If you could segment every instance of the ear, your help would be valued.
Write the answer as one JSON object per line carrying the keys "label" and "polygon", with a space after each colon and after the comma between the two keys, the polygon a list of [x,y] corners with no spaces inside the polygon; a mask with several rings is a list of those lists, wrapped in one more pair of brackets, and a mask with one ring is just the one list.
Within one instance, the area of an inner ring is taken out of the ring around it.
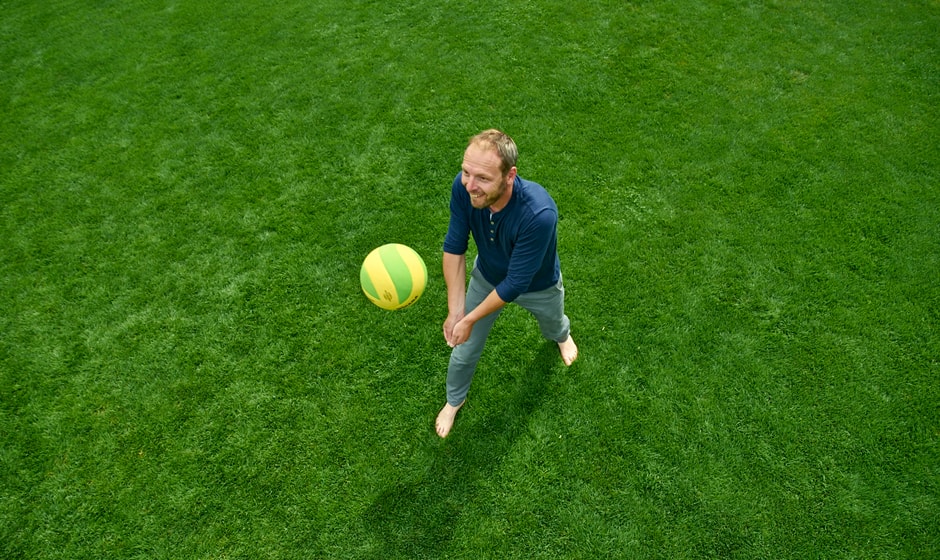
{"label": "ear", "polygon": [[507,172],[506,177],[507,181],[507,185],[512,184],[512,183],[517,175],[517,168],[514,166]]}

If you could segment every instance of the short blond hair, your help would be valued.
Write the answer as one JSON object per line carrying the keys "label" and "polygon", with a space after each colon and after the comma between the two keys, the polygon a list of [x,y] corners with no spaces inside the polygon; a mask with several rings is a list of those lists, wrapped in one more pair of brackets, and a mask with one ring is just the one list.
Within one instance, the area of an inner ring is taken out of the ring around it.
{"label": "short blond hair", "polygon": [[518,158],[518,149],[512,138],[505,133],[497,129],[490,129],[479,133],[471,138],[468,145],[478,145],[495,149],[501,162],[500,168],[504,178],[512,168],[516,166]]}

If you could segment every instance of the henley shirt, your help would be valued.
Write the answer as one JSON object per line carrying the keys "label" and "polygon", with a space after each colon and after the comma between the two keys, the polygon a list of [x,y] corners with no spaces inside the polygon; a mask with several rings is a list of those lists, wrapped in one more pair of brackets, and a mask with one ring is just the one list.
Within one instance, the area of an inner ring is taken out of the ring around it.
{"label": "henley shirt", "polygon": [[457,175],[452,186],[449,227],[443,245],[444,252],[462,256],[467,252],[469,236],[472,235],[478,251],[477,268],[486,280],[496,287],[496,292],[503,301],[511,302],[524,293],[549,289],[560,280],[560,262],[557,250],[557,231],[558,213],[556,204],[544,188],[538,184],[515,176],[511,198],[500,212],[492,213],[489,208],[477,209],[472,206],[470,196],[461,182],[462,173]]}

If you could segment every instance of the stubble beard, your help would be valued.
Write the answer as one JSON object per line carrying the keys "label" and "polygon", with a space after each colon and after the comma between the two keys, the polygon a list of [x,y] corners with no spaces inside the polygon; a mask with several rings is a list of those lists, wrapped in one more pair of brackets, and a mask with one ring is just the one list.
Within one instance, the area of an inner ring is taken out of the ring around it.
{"label": "stubble beard", "polygon": [[501,182],[501,186],[498,191],[488,194],[485,192],[481,192],[482,196],[478,197],[471,194],[471,203],[474,208],[483,209],[491,206],[497,202],[504,194],[507,188],[505,182]]}

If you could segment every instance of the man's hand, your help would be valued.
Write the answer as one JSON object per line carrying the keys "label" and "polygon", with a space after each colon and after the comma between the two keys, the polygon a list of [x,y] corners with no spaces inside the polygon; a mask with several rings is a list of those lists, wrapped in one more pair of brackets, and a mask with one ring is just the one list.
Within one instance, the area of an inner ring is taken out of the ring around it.
{"label": "man's hand", "polygon": [[450,347],[454,348],[457,344],[453,342],[454,332],[455,327],[463,318],[465,314],[462,311],[458,313],[450,313],[445,321],[443,325],[443,333],[445,340]]}
{"label": "man's hand", "polygon": [[477,321],[503,308],[507,304],[499,296],[495,289],[483,300],[483,302],[466,315],[462,312],[458,314],[452,313],[448,315],[448,318],[444,325],[444,335],[448,345],[452,348],[467,341],[470,336],[474,326]]}
{"label": "man's hand", "polygon": [[473,328],[474,321],[469,320],[469,317],[464,317],[453,326],[450,338],[447,339],[448,344],[452,348],[467,341],[469,338]]}

